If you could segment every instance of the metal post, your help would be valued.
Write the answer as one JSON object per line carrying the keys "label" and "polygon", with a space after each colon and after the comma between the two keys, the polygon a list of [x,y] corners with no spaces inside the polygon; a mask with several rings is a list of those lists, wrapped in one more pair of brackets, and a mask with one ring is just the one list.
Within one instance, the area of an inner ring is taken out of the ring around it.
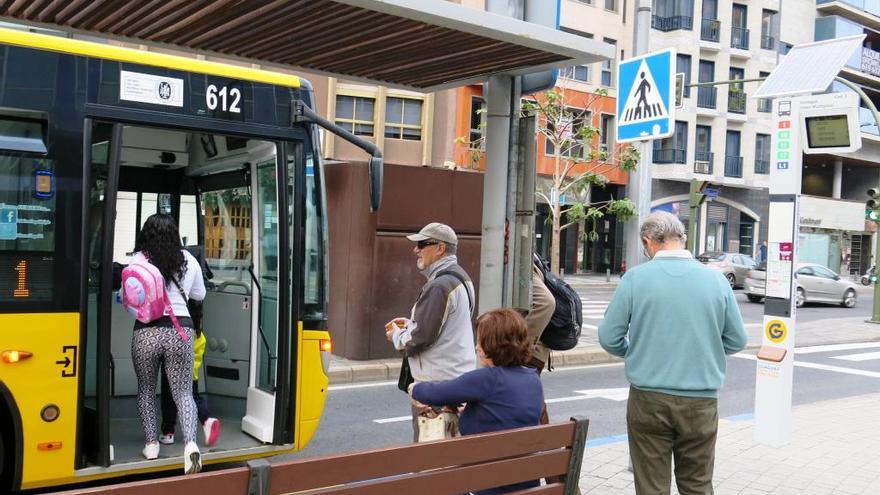
{"label": "metal post", "polygon": [[479,299],[479,314],[503,306],[503,272],[504,224],[506,211],[508,171],[512,77],[508,76],[491,76],[487,85],[486,173],[484,177]]}
{"label": "metal post", "polygon": [[510,250],[514,255],[514,278],[512,290],[512,308],[529,309],[531,305],[532,256],[534,249],[536,160],[536,118],[533,114],[519,119],[519,145],[517,165],[517,187],[515,221],[514,227],[511,231],[511,240],[516,251]]}
{"label": "metal post", "polygon": [[[642,142],[639,147],[640,155],[640,160],[635,170],[629,173],[629,179],[627,187],[627,196],[636,204],[638,215],[624,224],[625,261],[628,269],[645,260],[640,248],[639,227],[641,223],[650,213],[651,191],[651,160],[649,156],[649,142]],[[652,2],[648,0],[638,0],[635,19],[634,38],[634,55],[647,54],[650,31]],[[618,95],[618,97],[626,98],[626,95]]]}
{"label": "metal post", "polygon": [[[512,82],[511,94],[510,123],[510,133],[506,204],[506,216],[507,236],[505,243],[506,253],[503,272],[504,278],[502,290],[502,301],[504,307],[512,307],[514,303],[513,295],[515,291],[514,286],[517,282],[519,259],[516,255],[518,246],[521,240],[517,235],[517,215],[519,192],[518,185],[521,168],[523,164],[519,157],[519,150],[520,130],[519,116],[521,104],[521,78],[515,77]],[[534,140],[534,134],[530,139]]]}
{"label": "metal post", "polygon": [[707,181],[692,180],[690,183],[689,202],[689,209],[690,209],[688,226],[687,241],[687,249],[696,257],[698,248],[697,240],[698,237],[697,232],[698,228],[697,223],[700,207],[705,197],[699,193]]}
{"label": "metal post", "polygon": [[[880,126],[880,114],[873,102],[864,92],[861,88],[847,80],[840,77],[835,77],[835,81],[844,85],[856,92],[869,109],[873,116],[877,125]],[[880,290],[878,290],[878,284],[874,284],[874,290],[872,316],[867,322],[880,324]],[[880,242],[876,241],[878,234],[875,233],[875,250],[874,261],[875,267],[880,259]]]}

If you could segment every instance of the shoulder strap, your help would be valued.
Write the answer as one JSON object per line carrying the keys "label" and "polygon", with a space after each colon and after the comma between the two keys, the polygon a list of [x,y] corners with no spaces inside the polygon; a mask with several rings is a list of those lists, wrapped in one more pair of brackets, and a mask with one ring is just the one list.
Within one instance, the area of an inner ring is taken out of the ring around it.
{"label": "shoulder strap", "polygon": [[444,275],[448,275],[452,276],[457,279],[461,282],[463,287],[466,292],[468,298],[469,306],[470,313],[473,314],[474,310],[474,304],[471,295],[470,291],[467,287],[467,280],[459,273],[453,270],[445,270],[438,273],[435,277],[439,277]]}

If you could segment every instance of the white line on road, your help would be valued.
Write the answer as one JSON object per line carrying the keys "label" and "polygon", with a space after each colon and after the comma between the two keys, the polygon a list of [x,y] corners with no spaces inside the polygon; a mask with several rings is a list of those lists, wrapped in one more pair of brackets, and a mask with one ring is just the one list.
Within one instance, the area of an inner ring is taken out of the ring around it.
{"label": "white line on road", "polygon": [[592,300],[587,300],[581,299],[581,301],[583,305],[597,304],[606,304],[606,306],[609,302],[610,301]]}
{"label": "white line on road", "polygon": [[806,354],[827,352],[874,348],[880,347],[880,342],[867,342],[865,343],[835,344],[831,345],[808,346],[806,347],[795,348],[795,354]]}
{"label": "white line on road", "polygon": [[[825,365],[815,363],[794,361],[794,366],[835,372],[875,378],[880,378],[880,372],[874,372],[854,369],[835,366]],[[750,354],[735,354],[733,357],[750,360],[757,360],[756,355]]]}
{"label": "white line on road", "polygon": [[860,362],[864,361],[880,359],[880,352],[874,352],[870,353],[863,353],[847,355],[839,356],[831,356],[832,359],[844,360],[854,362]]}
{"label": "white line on road", "polygon": [[598,330],[598,326],[584,323],[582,326],[583,327],[593,330]]}
{"label": "white line on road", "polygon": [[399,417],[385,418],[372,420],[376,423],[383,424],[398,422],[411,421],[413,416],[400,416]]}
{"label": "white line on road", "polygon": [[368,388],[384,386],[395,385],[399,382],[396,381],[384,381],[380,382],[373,382],[357,384],[343,385],[334,385],[328,387],[328,391],[330,391],[356,389]]}

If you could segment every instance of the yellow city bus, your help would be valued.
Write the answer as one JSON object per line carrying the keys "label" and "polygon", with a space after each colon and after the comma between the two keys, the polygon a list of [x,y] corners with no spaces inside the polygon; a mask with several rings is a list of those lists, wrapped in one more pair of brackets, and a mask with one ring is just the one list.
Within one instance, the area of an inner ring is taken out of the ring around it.
{"label": "yellow city bus", "polygon": [[325,127],[370,152],[372,207],[377,209],[381,191],[382,156],[375,147],[313,114],[314,94],[308,82],[295,76],[21,31],[0,28],[0,382],[0,493],[162,470],[182,469],[182,442],[163,446],[158,460],[146,460],[141,454],[144,438],[135,403],[136,384],[131,355],[132,318],[116,303],[113,265],[127,263],[140,225],[151,213],[171,213],[178,221],[184,246],[200,261],[207,282],[203,325],[209,341],[198,385],[223,425],[219,443],[202,451],[206,464],[268,456],[304,448],[316,430],[325,402],[330,345],[327,323],[327,264],[325,206],[317,126]]}

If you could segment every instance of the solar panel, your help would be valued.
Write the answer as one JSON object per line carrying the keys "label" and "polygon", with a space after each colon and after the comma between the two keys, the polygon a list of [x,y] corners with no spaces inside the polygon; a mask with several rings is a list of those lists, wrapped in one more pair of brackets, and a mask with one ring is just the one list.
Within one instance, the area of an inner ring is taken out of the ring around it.
{"label": "solar panel", "polygon": [[793,47],[781,62],[762,84],[753,96],[755,98],[769,98],[821,92],[825,91],[855,51],[861,47],[866,35],[861,34],[853,36],[804,44]]}

